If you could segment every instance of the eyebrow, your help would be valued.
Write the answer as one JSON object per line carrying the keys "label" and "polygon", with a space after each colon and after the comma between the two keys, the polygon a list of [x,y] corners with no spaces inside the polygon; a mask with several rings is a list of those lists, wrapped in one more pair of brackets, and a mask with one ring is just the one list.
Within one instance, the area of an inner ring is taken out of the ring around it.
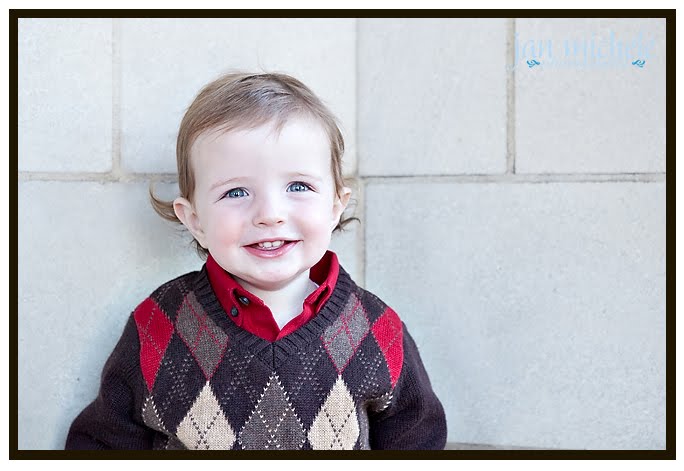
{"label": "eyebrow", "polygon": [[[294,172],[288,175],[292,178],[296,177],[300,177],[313,180],[320,183],[323,179],[317,176],[300,172]],[[240,180],[245,178],[243,177],[236,177],[223,180],[215,183],[210,186],[210,191],[235,181]]]}
{"label": "eyebrow", "polygon": [[289,175],[292,177],[301,177],[314,180],[318,182],[323,181],[321,180],[323,179],[318,176],[310,174],[308,174],[300,172],[294,172]]}
{"label": "eyebrow", "polygon": [[217,188],[227,184],[231,182],[240,179],[238,178],[230,178],[225,180],[217,182],[211,185],[210,190],[211,191],[212,191]]}

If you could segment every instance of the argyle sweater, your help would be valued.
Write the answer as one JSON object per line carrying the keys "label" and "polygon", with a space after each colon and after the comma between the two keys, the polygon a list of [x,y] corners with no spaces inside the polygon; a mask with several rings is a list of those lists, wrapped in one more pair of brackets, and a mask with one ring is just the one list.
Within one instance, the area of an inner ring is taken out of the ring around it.
{"label": "argyle sweater", "polygon": [[116,347],[104,366],[98,397],[72,422],[65,448],[69,449],[443,449],[446,441],[446,425],[443,407],[434,393],[415,344],[397,314],[373,294],[357,286],[342,268],[331,296],[315,317],[291,334],[271,343],[232,323],[216,297],[204,266],[200,272],[191,272],[159,287],[134,310]]}

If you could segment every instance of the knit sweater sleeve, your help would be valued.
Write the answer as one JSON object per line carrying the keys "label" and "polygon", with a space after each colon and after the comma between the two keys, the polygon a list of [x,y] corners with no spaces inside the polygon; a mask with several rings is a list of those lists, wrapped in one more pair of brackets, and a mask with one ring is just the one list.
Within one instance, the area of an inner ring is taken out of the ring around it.
{"label": "knit sweater sleeve", "polygon": [[108,359],[103,370],[99,392],[95,400],[82,411],[72,423],[66,441],[65,449],[151,449],[155,432],[144,425],[141,415],[144,384],[139,365],[139,349],[138,332],[132,315],[126,325],[123,333],[114,350]]}
{"label": "knit sweater sleeve", "polygon": [[445,448],[447,434],[446,419],[442,405],[434,392],[414,341],[403,324],[403,361],[402,370],[394,390],[390,406],[381,412],[370,417],[370,443],[372,449],[421,450],[440,450]]}

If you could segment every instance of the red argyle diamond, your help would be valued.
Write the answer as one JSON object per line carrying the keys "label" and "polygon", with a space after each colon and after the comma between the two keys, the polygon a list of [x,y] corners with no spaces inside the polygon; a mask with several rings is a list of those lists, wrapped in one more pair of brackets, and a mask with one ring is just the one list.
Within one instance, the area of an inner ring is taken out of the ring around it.
{"label": "red argyle diamond", "polygon": [[148,298],[135,309],[133,316],[137,325],[140,341],[140,363],[143,376],[147,384],[149,391],[151,391],[165,351],[170,341],[173,331],[173,325],[156,303],[152,299]]}
{"label": "red argyle diamond", "polygon": [[401,320],[398,316],[389,306],[384,313],[377,320],[372,327],[373,334],[384,355],[390,375],[391,383],[394,388],[401,372],[403,361],[403,332]]}

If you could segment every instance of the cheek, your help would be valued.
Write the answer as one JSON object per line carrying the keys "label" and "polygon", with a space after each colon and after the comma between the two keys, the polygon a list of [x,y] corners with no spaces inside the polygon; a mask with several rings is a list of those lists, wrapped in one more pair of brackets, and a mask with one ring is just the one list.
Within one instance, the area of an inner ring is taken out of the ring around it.
{"label": "cheek", "polygon": [[313,234],[324,234],[332,231],[333,210],[332,205],[322,201],[317,201],[312,203],[305,208],[300,208],[300,210],[295,213],[297,218],[300,222],[301,226],[306,228],[307,231]]}
{"label": "cheek", "polygon": [[239,241],[242,230],[242,226],[243,222],[238,213],[224,210],[214,212],[211,216],[211,223],[207,234],[210,243],[221,243],[223,244],[231,242]]}

